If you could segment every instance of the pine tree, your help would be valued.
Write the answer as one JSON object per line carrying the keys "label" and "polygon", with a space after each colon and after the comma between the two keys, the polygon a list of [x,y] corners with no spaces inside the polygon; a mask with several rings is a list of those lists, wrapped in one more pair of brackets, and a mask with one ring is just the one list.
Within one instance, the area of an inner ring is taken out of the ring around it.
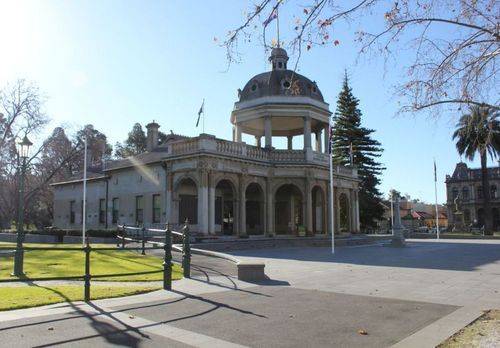
{"label": "pine tree", "polygon": [[377,220],[382,219],[383,212],[383,208],[381,204],[381,194],[378,188],[380,181],[379,176],[385,168],[377,160],[381,155],[383,151],[380,143],[371,137],[374,130],[365,128],[361,126],[361,121],[362,113],[358,107],[359,101],[353,94],[350,86],[348,77],[346,72],[344,79],[342,91],[340,93],[337,102],[337,107],[334,118],[335,123],[332,129],[333,147],[332,155],[334,164],[347,165],[351,164],[351,151],[352,153],[352,162],[357,167],[359,177],[361,180],[359,191],[359,199],[360,221],[362,228],[375,227]]}
{"label": "pine tree", "polygon": [[135,123],[132,129],[128,134],[128,137],[123,144],[116,143],[115,147],[116,149],[115,156],[119,158],[124,158],[142,153],[146,151],[147,147],[147,138],[145,133],[140,123]]}

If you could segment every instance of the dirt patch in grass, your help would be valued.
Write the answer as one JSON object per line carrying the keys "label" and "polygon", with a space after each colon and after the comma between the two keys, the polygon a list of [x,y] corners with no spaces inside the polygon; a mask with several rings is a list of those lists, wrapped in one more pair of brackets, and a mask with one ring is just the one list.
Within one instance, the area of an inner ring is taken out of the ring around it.
{"label": "dirt patch in grass", "polygon": [[489,310],[476,320],[449,338],[438,346],[440,348],[477,347],[500,347],[500,310]]}

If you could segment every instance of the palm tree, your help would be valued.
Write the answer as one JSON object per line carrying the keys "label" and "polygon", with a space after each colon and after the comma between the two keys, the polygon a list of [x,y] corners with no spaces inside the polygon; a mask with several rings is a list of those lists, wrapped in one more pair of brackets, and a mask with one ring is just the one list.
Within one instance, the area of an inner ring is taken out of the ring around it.
{"label": "palm tree", "polygon": [[481,166],[484,218],[485,222],[484,228],[486,234],[492,234],[492,213],[490,207],[490,195],[487,164],[488,153],[492,159],[498,157],[500,152],[500,123],[498,110],[483,106],[471,106],[470,113],[462,116],[457,125],[452,138],[457,140],[456,147],[460,155],[464,155],[468,160],[473,160],[477,152],[480,156]]}

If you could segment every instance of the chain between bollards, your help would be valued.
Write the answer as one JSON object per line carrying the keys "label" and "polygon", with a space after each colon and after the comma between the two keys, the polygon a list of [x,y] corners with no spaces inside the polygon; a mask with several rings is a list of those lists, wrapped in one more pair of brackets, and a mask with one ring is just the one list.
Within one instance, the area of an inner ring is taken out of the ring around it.
{"label": "chain between bollards", "polygon": [[91,279],[90,270],[90,256],[91,248],[89,243],[89,239],[90,238],[86,237],[84,250],[85,254],[85,265],[84,286],[84,301],[89,303],[90,299],[90,277]]}
{"label": "chain between bollards", "polygon": [[172,254],[171,250],[172,246],[172,236],[169,222],[166,225],[164,245],[164,251],[163,274],[163,290],[171,290],[172,286]]}
{"label": "chain between bollards", "polygon": [[183,254],[182,258],[183,274],[185,278],[190,278],[190,271],[191,257],[190,240],[190,236],[188,223],[188,219],[186,219],[185,224],[183,230]]}

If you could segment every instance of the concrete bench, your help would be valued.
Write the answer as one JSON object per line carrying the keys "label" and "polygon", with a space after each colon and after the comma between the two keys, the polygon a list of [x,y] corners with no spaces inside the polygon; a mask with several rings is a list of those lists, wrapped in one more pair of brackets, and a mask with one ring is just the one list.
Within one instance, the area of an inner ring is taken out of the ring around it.
{"label": "concrete bench", "polygon": [[263,263],[241,261],[237,263],[238,277],[239,280],[248,281],[259,281],[268,279],[264,272],[265,264]]}

